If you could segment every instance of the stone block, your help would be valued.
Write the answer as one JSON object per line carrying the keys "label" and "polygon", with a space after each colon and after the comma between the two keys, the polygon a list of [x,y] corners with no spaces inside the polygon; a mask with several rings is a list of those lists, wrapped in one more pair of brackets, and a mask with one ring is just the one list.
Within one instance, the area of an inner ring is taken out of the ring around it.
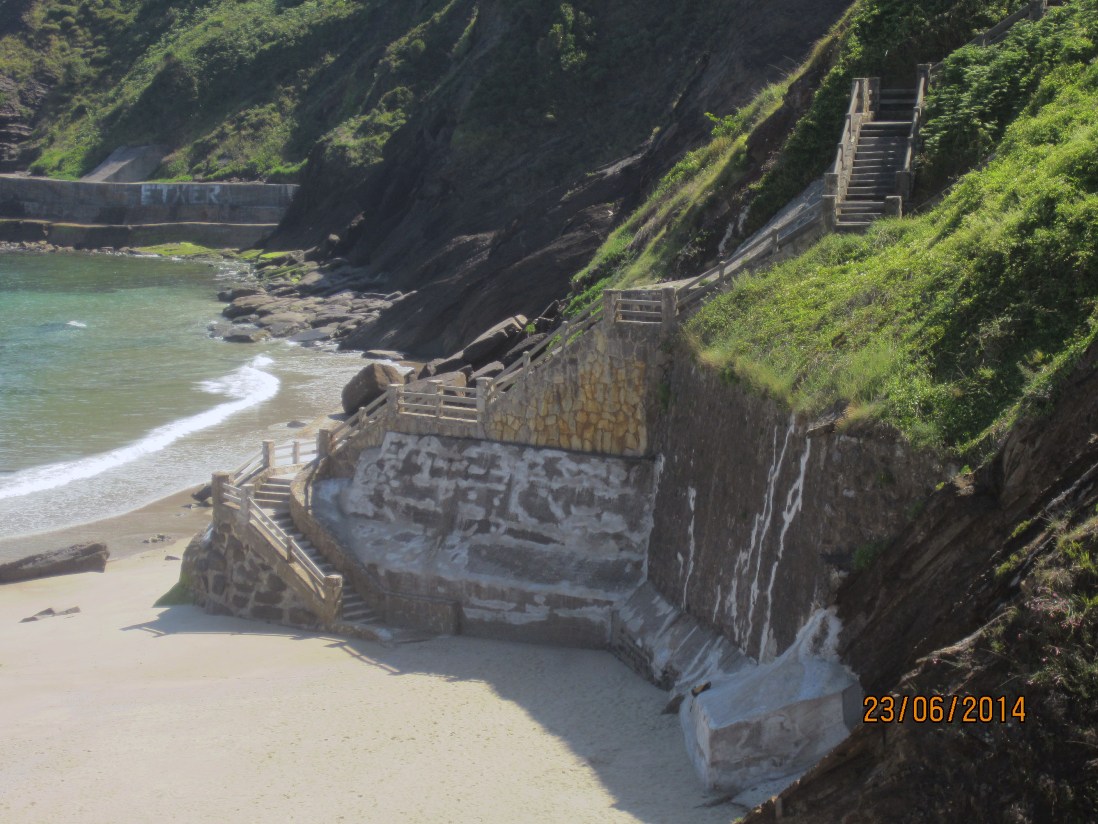
{"label": "stone block", "polygon": [[291,607],[286,613],[286,623],[296,626],[308,628],[314,628],[320,625],[318,617],[311,611],[302,607]]}

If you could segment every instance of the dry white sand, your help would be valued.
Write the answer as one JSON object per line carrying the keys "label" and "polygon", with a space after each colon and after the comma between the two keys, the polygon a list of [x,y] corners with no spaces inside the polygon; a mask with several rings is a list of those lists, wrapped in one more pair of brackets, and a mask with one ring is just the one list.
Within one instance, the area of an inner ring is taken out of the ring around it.
{"label": "dry white sand", "polygon": [[[206,614],[195,607],[153,608],[152,603],[176,581],[179,565],[162,557],[183,550],[182,544],[111,562],[106,572],[0,586],[0,822],[41,822],[470,822],[728,822],[744,812],[736,806],[701,807],[708,799],[686,757],[676,717],[659,714],[667,697],[607,654],[451,637],[393,648]],[[79,605],[80,614],[23,624],[19,620],[48,607],[61,610]]]}

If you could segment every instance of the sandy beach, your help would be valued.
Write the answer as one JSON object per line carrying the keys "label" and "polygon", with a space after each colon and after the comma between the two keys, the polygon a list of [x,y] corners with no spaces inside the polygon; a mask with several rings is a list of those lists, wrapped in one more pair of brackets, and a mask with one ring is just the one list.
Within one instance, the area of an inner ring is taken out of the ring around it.
{"label": "sandy beach", "polygon": [[[167,542],[110,562],[106,571],[0,587],[0,723],[6,738],[0,753],[0,820],[16,822],[257,822],[261,821],[458,822],[728,822],[744,811],[727,803],[714,808],[687,761],[676,717],[660,714],[667,695],[643,681],[607,653],[444,637],[394,648],[208,614],[193,606],[153,607],[154,601],[175,583],[180,565],[164,556],[181,554],[185,544]],[[174,502],[157,515],[146,511],[111,520],[133,533],[166,532]],[[78,606],[80,613],[21,624],[20,620],[49,607],[59,611]]]}

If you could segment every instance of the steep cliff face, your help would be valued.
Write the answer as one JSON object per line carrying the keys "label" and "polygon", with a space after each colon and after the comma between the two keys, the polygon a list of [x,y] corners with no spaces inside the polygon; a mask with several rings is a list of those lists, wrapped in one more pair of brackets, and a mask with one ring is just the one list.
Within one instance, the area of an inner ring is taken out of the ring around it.
{"label": "steep cliff face", "polygon": [[18,83],[0,73],[0,173],[15,171],[25,167],[28,157],[27,141],[32,134],[39,107],[48,90],[41,83],[33,82]]}
{"label": "steep cliff face", "polygon": [[1010,713],[1007,723],[961,723],[959,711],[954,723],[865,724],[779,799],[747,819],[751,821],[835,822],[874,821],[1089,821],[1098,813],[1094,649],[1098,620],[1095,614],[1098,482],[1098,413],[1092,401],[1098,391],[1098,347],[1092,346],[1058,394],[1050,416],[1021,424],[1006,437],[997,455],[982,470],[940,490],[895,544],[866,572],[851,577],[841,589],[838,600],[845,627],[840,649],[870,694],[1006,696],[1008,712],[1024,697],[1025,720]]}
{"label": "steep cliff face", "polygon": [[769,661],[789,647],[814,610],[831,603],[841,577],[894,537],[944,476],[944,466],[931,455],[914,452],[884,427],[853,426],[840,430],[793,415],[787,408],[740,385],[723,381],[718,372],[694,364],[684,352],[674,363],[663,392],[667,410],[657,430],[655,445],[664,462],[656,501],[648,575],[666,599],[724,633],[753,658]]}
{"label": "steep cliff face", "polygon": [[451,351],[494,319],[520,312],[532,316],[567,292],[569,278],[586,264],[622,211],[631,209],[684,152],[706,141],[713,127],[704,113],[726,114],[749,102],[759,89],[799,64],[852,0],[711,3],[687,0],[673,9],[652,0],[608,4],[582,0],[446,0],[286,3],[204,0],[181,7],[161,0],[57,6],[35,0],[20,3],[19,27],[0,32],[0,66],[21,83],[49,77],[48,124],[35,131],[32,171],[74,178],[87,172],[119,145],[164,144],[170,148],[161,176],[302,182],[301,198],[275,245],[302,249],[337,233],[336,253],[365,268],[364,279],[415,295],[358,343],[364,347],[384,343],[430,355]]}
{"label": "steep cliff face", "polygon": [[693,2],[678,5],[672,16],[660,4],[632,3],[589,10],[589,34],[575,33],[587,54],[582,60],[554,50],[555,16],[531,4],[481,3],[463,66],[396,135],[382,162],[354,187],[323,185],[340,174],[314,154],[297,216],[292,216],[282,241],[292,246],[315,239],[334,211],[355,210],[360,214],[342,234],[339,252],[365,267],[385,288],[418,293],[350,346],[383,345],[440,355],[452,350],[492,319],[520,312],[532,317],[568,291],[569,278],[584,266],[624,210],[629,211],[682,152],[705,140],[711,128],[704,112],[728,112],[747,103],[759,87],[802,58],[848,5],[835,0],[812,4],[783,0],[763,6],[738,1],[714,6]]}

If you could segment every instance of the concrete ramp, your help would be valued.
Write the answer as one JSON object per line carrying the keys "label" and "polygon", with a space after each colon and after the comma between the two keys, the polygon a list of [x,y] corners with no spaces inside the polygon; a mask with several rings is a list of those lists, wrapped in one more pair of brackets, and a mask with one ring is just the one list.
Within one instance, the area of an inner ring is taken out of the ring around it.
{"label": "concrete ramp", "polygon": [[107,159],[81,180],[92,182],[105,182],[128,183],[145,181],[158,169],[169,150],[166,146],[147,145],[134,147],[122,146],[113,151]]}
{"label": "concrete ramp", "polygon": [[628,597],[643,581],[654,484],[653,464],[648,460],[607,457],[486,441],[388,432],[381,446],[362,454],[354,479],[320,482],[314,502],[317,516],[392,591],[452,599],[460,605],[462,633],[600,647],[608,645],[612,606]]}

